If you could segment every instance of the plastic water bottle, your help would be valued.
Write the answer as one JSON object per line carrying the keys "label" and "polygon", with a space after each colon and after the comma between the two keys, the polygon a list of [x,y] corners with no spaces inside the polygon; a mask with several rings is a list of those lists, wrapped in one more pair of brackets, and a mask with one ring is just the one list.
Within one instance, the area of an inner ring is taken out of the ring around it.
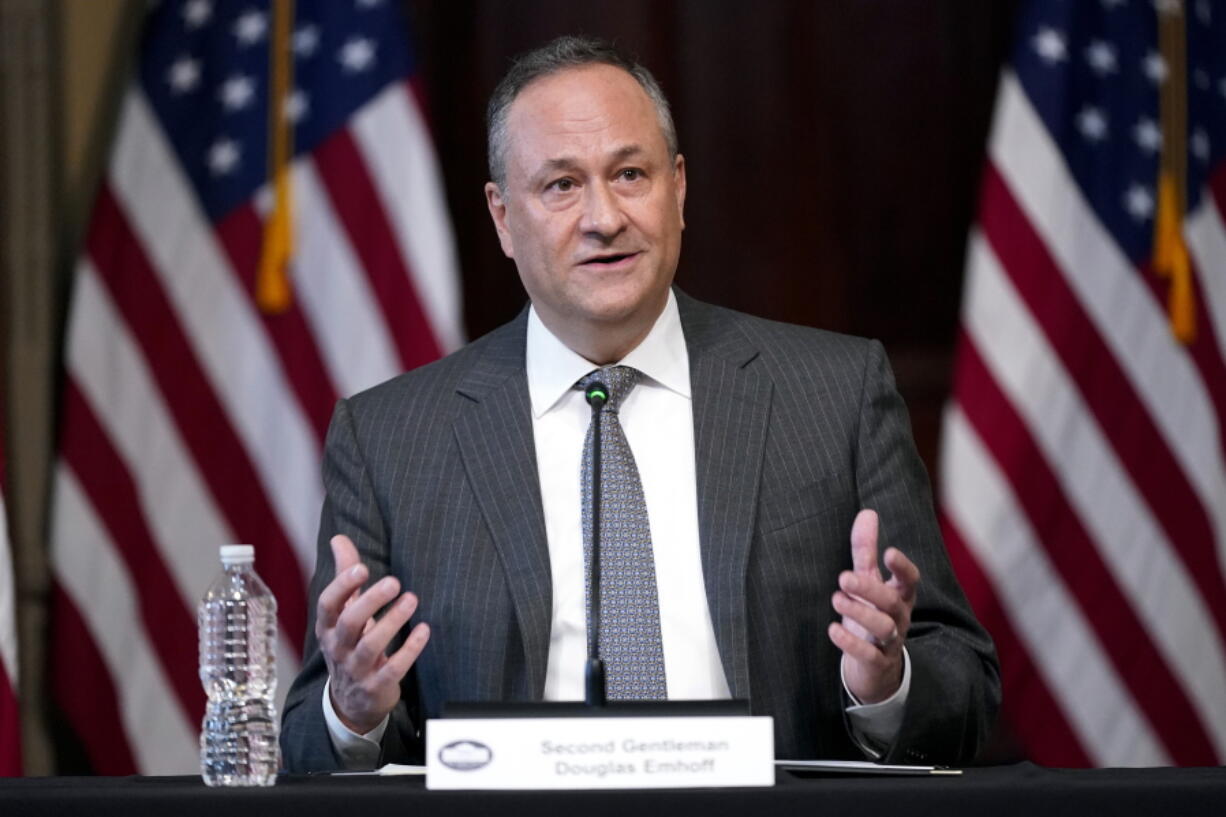
{"label": "plastic water bottle", "polygon": [[254,570],[254,548],[249,545],[226,545],[219,548],[223,571],[210,587],[198,608],[200,677],[208,698],[200,739],[201,773],[208,786],[273,786],[278,765],[278,720],[276,710],[275,646],[277,629],[276,600]]}

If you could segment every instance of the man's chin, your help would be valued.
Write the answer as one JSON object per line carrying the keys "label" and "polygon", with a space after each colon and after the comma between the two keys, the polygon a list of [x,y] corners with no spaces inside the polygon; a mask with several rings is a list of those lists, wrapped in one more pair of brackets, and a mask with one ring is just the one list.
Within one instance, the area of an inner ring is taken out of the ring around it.
{"label": "man's chin", "polygon": [[640,294],[631,297],[594,299],[582,305],[578,317],[590,324],[608,328],[646,323],[653,323],[662,311],[667,299],[666,292],[663,297],[655,296],[645,297]]}

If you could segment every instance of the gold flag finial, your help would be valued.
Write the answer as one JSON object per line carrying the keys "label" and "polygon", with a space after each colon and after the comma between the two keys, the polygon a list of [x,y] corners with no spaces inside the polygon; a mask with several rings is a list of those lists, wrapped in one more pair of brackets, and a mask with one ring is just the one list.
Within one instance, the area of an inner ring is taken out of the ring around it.
{"label": "gold flag finial", "polygon": [[273,0],[273,34],[270,43],[269,132],[269,180],[273,193],[273,206],[264,226],[263,245],[256,280],[255,294],[258,307],[266,314],[279,314],[288,309],[292,300],[289,276],[289,266],[293,255],[292,204],[290,166],[292,155],[292,125],[287,114],[288,101],[292,80],[293,62],[290,44],[290,32],[294,15],[293,0]]}
{"label": "gold flag finial", "polygon": [[1160,110],[1162,141],[1152,262],[1156,274],[1170,280],[1168,296],[1168,313],[1173,334],[1181,343],[1190,344],[1196,337],[1196,296],[1191,264],[1182,229],[1186,202],[1187,136],[1187,74],[1185,22],[1181,2],[1157,4],[1160,52],[1167,69],[1160,83]]}

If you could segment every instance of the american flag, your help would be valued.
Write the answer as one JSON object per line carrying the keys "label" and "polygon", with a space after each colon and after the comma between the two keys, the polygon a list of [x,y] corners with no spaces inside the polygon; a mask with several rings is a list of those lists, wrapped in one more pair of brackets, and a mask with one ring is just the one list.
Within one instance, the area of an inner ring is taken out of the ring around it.
{"label": "american flag", "polygon": [[1208,0],[1031,0],[1021,3],[1010,60],[1003,71],[984,175],[978,223],[971,233],[955,389],[943,433],[941,501],[945,534],[965,588],[1000,649],[1007,722],[1032,760],[1053,765],[1216,765],[1226,762],[1226,159],[1226,5]]}
{"label": "american flag", "polygon": [[7,518],[4,497],[5,491],[3,437],[3,411],[0,409],[0,777],[21,775],[21,739],[17,692],[17,637],[15,583],[8,535]]}
{"label": "american flag", "polygon": [[165,0],[148,11],[136,74],[124,99],[112,152],[76,272],[66,340],[59,455],[54,472],[52,694],[98,773],[190,773],[199,769],[198,736],[205,698],[197,674],[196,603],[219,570],[218,545],[242,541],[256,545],[256,566],[279,601],[278,692],[282,697],[298,668],[306,619],[305,585],[313,566],[322,488],[318,471],[323,439],[334,401],[458,347],[462,334],[455,257],[439,171],[413,83],[414,60],[397,0]]}

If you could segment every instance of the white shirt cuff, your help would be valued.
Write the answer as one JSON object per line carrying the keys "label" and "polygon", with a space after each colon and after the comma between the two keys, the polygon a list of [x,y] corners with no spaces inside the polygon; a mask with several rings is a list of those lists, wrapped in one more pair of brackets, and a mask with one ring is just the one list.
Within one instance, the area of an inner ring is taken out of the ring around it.
{"label": "white shirt cuff", "polygon": [[879,760],[894,742],[901,726],[911,681],[911,668],[909,655],[904,645],[903,650],[903,676],[898,690],[888,698],[880,702],[863,705],[850,691],[843,675],[843,662],[839,665],[844,690],[853,704],[845,709],[850,735],[858,747],[871,759]]}
{"label": "white shirt cuff", "polygon": [[322,703],[324,716],[333,747],[340,758],[343,767],[348,770],[372,770],[376,768],[381,752],[381,740],[391,717],[387,715],[375,728],[364,734],[356,733],[345,726],[336,713],[331,703],[329,678],[323,690]]}

